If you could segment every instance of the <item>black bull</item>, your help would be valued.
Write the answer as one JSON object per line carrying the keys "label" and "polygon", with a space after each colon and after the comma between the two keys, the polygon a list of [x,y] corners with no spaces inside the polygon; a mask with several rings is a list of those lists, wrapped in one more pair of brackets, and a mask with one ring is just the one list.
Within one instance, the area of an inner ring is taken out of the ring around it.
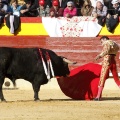
{"label": "black bull", "polygon": [[[46,54],[47,53],[48,53],[52,64],[52,66],[54,73],[55,76],[65,76],[69,74],[70,72],[68,66],[68,61],[66,62],[67,59],[61,57],[57,55],[52,51],[47,49],[29,48],[13,48],[1,47],[0,50],[0,97],[1,101],[5,101],[5,99],[2,90],[2,86],[4,82],[5,77],[7,77],[12,80],[13,83],[15,83],[15,80],[18,79],[23,79],[29,81],[32,85],[34,93],[34,100],[39,100],[38,91],[39,93],[40,87],[40,86],[47,83],[48,81],[43,65],[40,52],[41,53],[46,64],[47,63]],[[50,78],[52,77],[50,73]]]}

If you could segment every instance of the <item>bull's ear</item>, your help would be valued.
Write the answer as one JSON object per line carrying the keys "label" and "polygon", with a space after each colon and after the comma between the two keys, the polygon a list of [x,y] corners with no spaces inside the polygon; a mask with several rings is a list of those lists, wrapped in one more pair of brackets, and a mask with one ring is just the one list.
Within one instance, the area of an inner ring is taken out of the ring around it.
{"label": "bull's ear", "polygon": [[74,62],[69,60],[65,58],[63,58],[63,62],[64,61],[69,64],[76,64],[78,62]]}

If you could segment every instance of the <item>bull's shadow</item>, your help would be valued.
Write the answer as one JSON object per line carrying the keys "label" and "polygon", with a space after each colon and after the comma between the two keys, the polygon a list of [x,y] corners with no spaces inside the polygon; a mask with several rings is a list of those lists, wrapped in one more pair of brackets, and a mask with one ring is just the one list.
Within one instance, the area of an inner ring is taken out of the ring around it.
{"label": "bull's shadow", "polygon": [[[87,102],[85,100],[81,100],[67,99],[43,99],[39,101],[35,101],[31,99],[32,100],[23,100],[9,101],[5,101],[8,103],[22,102],[64,102],[68,101],[71,102],[82,101],[83,103],[83,101]],[[116,101],[120,100],[120,97],[103,97],[101,101],[100,101],[98,102],[108,101],[113,101],[118,100]],[[99,101],[91,101],[93,102],[97,102]],[[88,100],[88,102],[89,102],[89,101]],[[1,103],[1,102],[0,101],[0,103]]]}
{"label": "bull's shadow", "polygon": [[[36,101],[35,101],[31,99],[32,100],[22,100],[8,101],[2,101],[3,102],[9,103],[18,102],[53,102],[51,101],[55,102],[57,102],[64,101],[62,102],[69,101],[77,101],[79,100],[67,99],[44,99]],[[0,102],[1,104],[1,101]]]}

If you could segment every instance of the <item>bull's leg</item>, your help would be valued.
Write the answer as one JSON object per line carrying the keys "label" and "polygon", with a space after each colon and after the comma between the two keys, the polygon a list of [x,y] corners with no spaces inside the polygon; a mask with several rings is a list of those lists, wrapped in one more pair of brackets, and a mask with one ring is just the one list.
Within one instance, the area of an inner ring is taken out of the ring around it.
{"label": "bull's leg", "polygon": [[34,92],[34,101],[40,100],[38,95],[40,88],[40,84],[37,83],[37,81],[32,84]]}
{"label": "bull's leg", "polygon": [[4,78],[2,77],[0,77],[0,97],[1,101],[6,101],[4,98],[3,91],[2,90],[2,86],[4,82]]}

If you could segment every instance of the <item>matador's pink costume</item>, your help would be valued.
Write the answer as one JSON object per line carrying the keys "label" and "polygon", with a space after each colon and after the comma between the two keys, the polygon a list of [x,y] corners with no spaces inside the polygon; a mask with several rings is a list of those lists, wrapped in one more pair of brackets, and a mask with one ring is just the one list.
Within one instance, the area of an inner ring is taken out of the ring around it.
{"label": "matador's pink costume", "polygon": [[102,92],[104,85],[106,79],[109,74],[109,70],[111,70],[113,77],[117,85],[120,87],[120,82],[118,76],[117,70],[115,57],[119,49],[119,47],[117,43],[111,40],[105,40],[102,45],[103,47],[103,49],[101,53],[96,57],[101,58],[103,57],[102,67],[101,72],[100,79],[98,87],[99,87],[98,92],[98,94],[96,98],[97,98],[99,99],[102,93]]}

